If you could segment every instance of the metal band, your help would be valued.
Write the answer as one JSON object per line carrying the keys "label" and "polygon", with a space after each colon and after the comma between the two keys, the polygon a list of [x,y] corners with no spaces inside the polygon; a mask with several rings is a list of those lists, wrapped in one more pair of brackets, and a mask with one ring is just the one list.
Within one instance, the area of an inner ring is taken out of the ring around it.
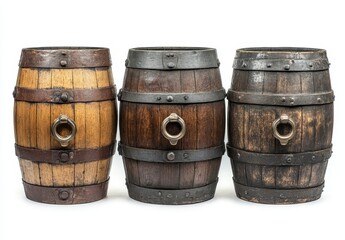
{"label": "metal band", "polygon": [[242,58],[240,59],[235,59],[233,65],[233,69],[242,70],[246,70],[269,71],[291,71],[289,72],[302,71],[304,72],[309,71],[314,71],[329,70],[329,63],[327,58],[307,60],[295,59],[246,59]]}
{"label": "metal band", "polygon": [[106,67],[110,67],[111,65],[110,53],[108,48],[99,48],[77,47],[49,47],[45,48],[30,48],[22,49],[21,59],[19,65],[22,68],[83,68]]}
{"label": "metal band", "polygon": [[208,48],[199,48],[177,47],[171,47],[173,48],[165,47],[159,47],[155,48],[139,48],[129,49],[128,55],[125,66],[129,68],[148,69],[166,70],[197,69],[214,68],[218,68],[220,64],[217,55],[216,49]]}
{"label": "metal band", "polygon": [[286,204],[307,202],[316,200],[320,198],[325,184],[319,186],[310,188],[292,189],[277,189],[259,188],[247,186],[237,183],[234,180],[234,184],[237,197],[241,198],[241,199],[253,202],[269,204]]}
{"label": "metal band", "polygon": [[145,93],[131,92],[121,89],[118,95],[119,101],[133,102],[138,103],[161,104],[187,104],[202,103],[220,101],[224,99],[226,95],[225,90],[221,89],[213,92],[209,92],[187,93]]}
{"label": "metal band", "polygon": [[190,162],[203,161],[217,158],[221,158],[225,151],[224,144],[216,147],[194,150],[161,150],[151,149],[137,148],[124,145],[119,142],[118,147],[119,154],[124,157],[140,161],[151,162],[176,163],[185,163]]}
{"label": "metal band", "polygon": [[227,143],[227,153],[230,158],[234,161],[245,163],[260,165],[284,166],[295,165],[301,165],[318,163],[327,161],[331,157],[332,153],[332,147],[318,151],[297,153],[285,154],[272,154],[252,152],[242,150],[231,147]]}
{"label": "metal band", "polygon": [[60,164],[66,164],[83,163],[88,162],[105,159],[109,158],[114,155],[116,142],[112,144],[107,146],[94,149],[71,149],[49,150],[44,150],[40,149],[23,147],[15,144],[15,152],[18,158],[29,160],[35,162],[41,163]]}
{"label": "metal band", "polygon": [[112,100],[116,99],[116,86],[110,86],[108,87],[99,88],[91,89],[69,89],[63,88],[41,89],[32,89],[19,87],[15,87],[13,94],[16,101],[22,101],[40,103],[55,103],[57,104],[85,102],[94,102]]}
{"label": "metal band", "polygon": [[228,94],[227,92],[227,97],[230,102],[242,103],[260,105],[288,106],[295,106],[314,105],[318,105],[332,103],[334,100],[334,92],[332,91],[320,93],[308,94],[305,95],[301,94],[262,94],[246,92],[239,92],[229,89]]}
{"label": "metal band", "polygon": [[81,186],[69,187],[52,187],[42,186],[30,184],[24,181],[23,182],[25,193],[27,198],[34,201],[39,202],[53,204],[78,204],[92,202],[97,201],[106,197],[107,193],[109,179],[102,183],[98,184]]}
{"label": "metal band", "polygon": [[141,187],[127,182],[126,184],[128,189],[129,195],[132,199],[147,203],[162,204],[176,205],[183,204],[188,204],[197,203],[209,200],[213,198],[214,196],[218,180],[212,183],[205,186],[195,188],[174,190],[166,189],[156,189]]}

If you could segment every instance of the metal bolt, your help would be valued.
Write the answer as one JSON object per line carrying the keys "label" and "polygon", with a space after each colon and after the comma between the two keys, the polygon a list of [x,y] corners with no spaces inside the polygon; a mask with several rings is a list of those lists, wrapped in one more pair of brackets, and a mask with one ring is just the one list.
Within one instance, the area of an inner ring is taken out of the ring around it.
{"label": "metal bolt", "polygon": [[320,101],[322,101],[320,97],[316,99],[318,100],[317,101],[320,103],[322,102]]}
{"label": "metal bolt", "polygon": [[295,100],[293,99],[295,98],[290,98],[290,104],[293,105]]}
{"label": "metal bolt", "polygon": [[281,199],[285,198],[284,194],[280,194],[279,196]]}
{"label": "metal bolt", "polygon": [[68,100],[68,94],[65,92],[63,92],[60,97],[61,101],[63,102],[67,102]]}
{"label": "metal bolt", "polygon": [[310,62],[309,67],[312,68],[313,66],[312,62],[311,64]]}
{"label": "metal bolt", "polygon": [[167,197],[168,198],[172,198],[173,197],[172,194],[168,194]]}
{"label": "metal bolt", "polygon": [[183,156],[185,159],[189,157],[189,154],[188,153],[184,153]]}
{"label": "metal bolt", "polygon": [[62,152],[60,155],[60,162],[67,162],[69,159],[69,154],[66,152]]}
{"label": "metal bolt", "polygon": [[60,63],[61,66],[64,67],[67,65],[67,61],[65,60],[61,60]]}
{"label": "metal bolt", "polygon": [[63,190],[59,192],[58,196],[60,200],[67,200],[68,199],[70,195],[68,191],[65,191]]}
{"label": "metal bolt", "polygon": [[285,70],[289,70],[290,69],[290,65],[285,65],[284,68]]}
{"label": "metal bolt", "polygon": [[312,160],[316,160],[314,159],[316,158],[314,154],[312,157]]}
{"label": "metal bolt", "polygon": [[159,101],[161,100],[161,97],[159,96],[155,98]]}
{"label": "metal bolt", "polygon": [[16,89],[14,89],[13,94],[12,92],[13,98],[15,98],[17,93]]}
{"label": "metal bolt", "polygon": [[176,65],[174,64],[176,63],[170,62],[167,64],[168,68],[175,68]]}
{"label": "metal bolt", "polygon": [[127,58],[125,61],[125,66],[127,67],[129,64],[129,60]]}
{"label": "metal bolt", "polygon": [[268,63],[266,66],[268,67],[266,68],[271,68],[272,67],[272,63]]}
{"label": "metal bolt", "polygon": [[66,52],[61,52],[61,55],[65,56],[66,54]]}
{"label": "metal bolt", "polygon": [[188,193],[187,191],[185,194],[185,197],[189,197],[190,195],[189,191]]}
{"label": "metal bolt", "polygon": [[158,193],[158,196],[162,196],[162,194],[160,190]]}
{"label": "metal bolt", "polygon": [[170,57],[174,57],[174,53],[170,53]]}
{"label": "metal bolt", "polygon": [[220,62],[218,58],[217,61],[217,66],[220,66]]}
{"label": "metal bolt", "polygon": [[241,96],[236,97],[239,99],[237,100],[241,100]]}
{"label": "metal bolt", "polygon": [[281,101],[284,102],[286,102],[286,98],[284,97],[282,97]]}
{"label": "metal bolt", "polygon": [[242,65],[243,68],[246,68],[247,66],[247,64],[243,62]]}
{"label": "metal bolt", "polygon": [[173,152],[169,152],[168,154],[167,152],[167,158],[169,161],[173,161],[175,158],[175,154]]}
{"label": "metal bolt", "polygon": [[185,95],[184,98],[184,100],[188,100],[189,96]]}
{"label": "metal bolt", "polygon": [[288,157],[286,160],[287,163],[291,163],[292,161],[291,157]]}
{"label": "metal bolt", "polygon": [[241,154],[240,156],[240,153],[237,153],[237,157],[240,158]]}
{"label": "metal bolt", "polygon": [[170,95],[166,97],[166,99],[168,102],[172,102],[174,100],[173,96],[170,96]]}
{"label": "metal bolt", "polygon": [[244,192],[245,195],[248,195],[248,191],[246,189]]}

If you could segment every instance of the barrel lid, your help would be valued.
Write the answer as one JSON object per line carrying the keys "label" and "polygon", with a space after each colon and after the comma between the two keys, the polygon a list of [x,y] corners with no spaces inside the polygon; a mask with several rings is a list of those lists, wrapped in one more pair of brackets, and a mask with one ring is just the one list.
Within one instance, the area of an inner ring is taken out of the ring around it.
{"label": "barrel lid", "polygon": [[216,49],[212,48],[202,47],[140,47],[138,48],[133,48],[129,49],[128,56],[126,60],[126,67],[129,68],[147,69],[166,70],[196,69],[213,68],[219,67],[219,61],[217,55]]}
{"label": "barrel lid", "polygon": [[244,48],[236,50],[236,55],[234,60],[233,69],[248,70],[273,71],[314,71],[327,70],[329,67],[329,63],[327,57],[326,50],[322,49],[312,48],[290,47],[258,47],[254,48]]}
{"label": "barrel lid", "polygon": [[21,57],[20,59],[19,66],[23,68],[79,68],[102,67],[107,67],[111,66],[110,52],[108,48],[94,47],[39,47],[35,48],[26,48],[22,49]]}

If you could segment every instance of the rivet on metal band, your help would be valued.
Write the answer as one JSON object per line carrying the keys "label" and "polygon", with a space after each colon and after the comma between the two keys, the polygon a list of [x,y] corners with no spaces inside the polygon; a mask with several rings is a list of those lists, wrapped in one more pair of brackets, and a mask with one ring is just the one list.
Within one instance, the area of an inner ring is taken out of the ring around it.
{"label": "rivet on metal band", "polygon": [[241,58],[239,59],[235,59],[233,65],[233,69],[242,70],[246,70],[269,71],[301,71],[305,72],[308,71],[314,71],[329,70],[329,63],[326,58],[318,59],[305,60],[299,59],[249,59]]}
{"label": "rivet on metal band", "polygon": [[261,203],[273,204],[288,203],[295,203],[312,201],[320,198],[324,187],[324,183],[317,187],[294,189],[279,189],[259,188],[247,186],[238,183],[234,181],[235,190],[238,197],[244,200]]}
{"label": "rivet on metal band", "polygon": [[293,153],[285,154],[275,154],[263,153],[251,152],[238,149],[234,148],[227,144],[227,153],[230,158],[234,161],[245,163],[260,165],[282,166],[295,165],[303,165],[324,162],[330,158],[332,154],[332,147],[326,149],[310,152]]}
{"label": "rivet on metal band", "polygon": [[115,150],[116,140],[115,143],[105,146],[94,149],[66,149],[54,150],[56,149],[47,150],[32,148],[25,147],[15,144],[15,152],[18,158],[29,160],[34,162],[56,164],[67,164],[82,163],[94,161],[102,159],[107,159],[114,155]]}
{"label": "rivet on metal band", "polygon": [[214,196],[218,180],[205,186],[195,188],[183,189],[157,189],[141,187],[127,182],[126,184],[128,189],[129,196],[133,199],[143,202],[147,203],[162,204],[176,205],[181,204],[189,204],[201,202],[206,201],[213,198]]}
{"label": "rivet on metal band", "polygon": [[319,93],[309,94],[270,94],[272,95],[264,94],[260,94],[245,92],[239,92],[228,89],[227,97],[230,102],[252,104],[258,105],[291,106],[318,105],[332,103],[334,100],[334,95],[333,91]]}
{"label": "rivet on metal band", "polygon": [[156,162],[175,163],[179,162],[183,163],[190,162],[203,161],[222,157],[224,153],[225,149],[224,145],[216,146],[216,147],[194,150],[163,150],[151,149],[137,148],[125,145],[119,142],[118,147],[119,154],[124,157],[140,161],[151,162]]}
{"label": "rivet on metal band", "polygon": [[23,181],[24,188],[26,196],[29,199],[38,202],[53,204],[78,204],[92,202],[97,201],[106,197],[107,193],[109,179],[106,181],[98,184],[90,185],[79,186],[69,187],[54,187],[35,185]]}
{"label": "rivet on metal band", "polygon": [[161,104],[187,104],[202,103],[220,101],[224,99],[226,95],[225,90],[223,89],[211,92],[184,93],[161,93],[155,92],[151,93],[147,93],[131,92],[121,89],[119,95],[119,101],[133,102],[138,103]]}

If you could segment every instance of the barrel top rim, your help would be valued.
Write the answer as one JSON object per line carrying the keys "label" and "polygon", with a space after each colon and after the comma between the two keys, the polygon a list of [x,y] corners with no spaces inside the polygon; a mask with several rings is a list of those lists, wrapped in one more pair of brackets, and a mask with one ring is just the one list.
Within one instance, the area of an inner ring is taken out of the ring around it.
{"label": "barrel top rim", "polygon": [[53,50],[59,51],[63,50],[68,51],[77,51],[94,50],[109,50],[109,48],[103,47],[93,47],[75,46],[48,46],[46,47],[34,47],[24,48],[21,50],[26,51],[55,51]]}
{"label": "barrel top rim", "polygon": [[129,51],[144,52],[165,52],[169,51],[178,52],[185,52],[202,51],[213,51],[217,50],[215,48],[205,47],[188,47],[172,46],[168,47],[168,46],[165,47],[163,46],[159,47],[142,47],[130,48]]}
{"label": "barrel top rim", "polygon": [[259,52],[274,53],[299,53],[308,54],[323,53],[327,51],[324,49],[315,48],[297,47],[251,47],[249,48],[242,48],[235,50],[239,53],[261,53]]}

